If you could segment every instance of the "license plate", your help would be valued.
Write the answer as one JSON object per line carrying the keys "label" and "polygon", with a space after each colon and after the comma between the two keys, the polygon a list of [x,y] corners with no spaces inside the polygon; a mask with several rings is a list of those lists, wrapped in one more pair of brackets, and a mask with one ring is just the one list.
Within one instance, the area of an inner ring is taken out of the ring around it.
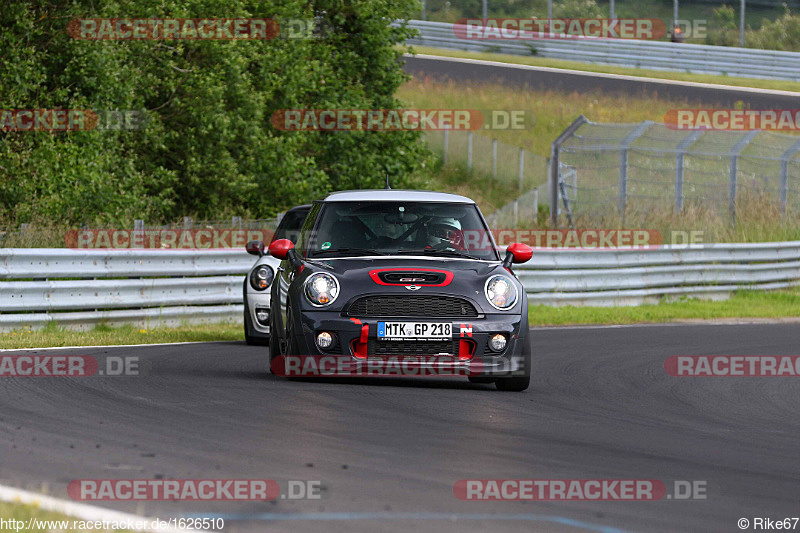
{"label": "license plate", "polygon": [[379,322],[378,327],[377,336],[379,340],[450,340],[452,337],[452,323],[426,322]]}

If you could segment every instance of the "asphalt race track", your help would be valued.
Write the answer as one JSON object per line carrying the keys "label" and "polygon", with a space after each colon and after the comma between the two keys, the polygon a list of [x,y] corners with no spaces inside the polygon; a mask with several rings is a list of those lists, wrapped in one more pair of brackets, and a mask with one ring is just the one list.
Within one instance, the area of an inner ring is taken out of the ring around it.
{"label": "asphalt race track", "polygon": [[[473,385],[459,379],[325,380],[288,381],[263,374],[267,349],[236,342],[144,347],[54,350],[38,353],[139,357],[142,375],[126,377],[54,378],[3,377],[0,392],[0,476],[2,483],[34,488],[46,483],[51,495],[66,498],[66,484],[73,479],[230,479],[321,480],[321,500],[258,502],[181,502],[111,503],[106,506],[153,515],[221,515],[227,518],[224,531],[462,531],[733,532],[738,519],[800,517],[800,378],[679,378],[667,376],[662,365],[669,355],[797,355],[800,342],[799,324],[701,325],[535,329],[535,377],[526,393],[502,393],[487,385]],[[454,498],[453,483],[466,479],[659,479],[671,489],[674,480],[706,481],[707,499],[643,501],[465,502]]]}
{"label": "asphalt race track", "polygon": [[664,80],[550,68],[434,56],[419,55],[415,57],[409,56],[404,57],[406,72],[416,77],[427,77],[440,80],[451,80],[471,85],[493,83],[509,86],[526,87],[539,90],[559,90],[578,93],[601,92],[626,96],[656,96],[694,104],[702,104],[726,107],[733,107],[741,101],[747,109],[796,109],[800,103],[800,93],[749,88]]}

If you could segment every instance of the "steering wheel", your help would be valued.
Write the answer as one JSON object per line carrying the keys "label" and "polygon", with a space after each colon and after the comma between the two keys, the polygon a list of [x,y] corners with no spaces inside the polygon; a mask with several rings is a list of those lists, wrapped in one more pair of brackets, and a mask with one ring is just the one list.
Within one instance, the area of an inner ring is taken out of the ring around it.
{"label": "steering wheel", "polygon": [[455,250],[460,251],[465,251],[466,249],[464,241],[465,241],[463,231],[459,229],[450,230],[449,236],[449,240],[450,244]]}

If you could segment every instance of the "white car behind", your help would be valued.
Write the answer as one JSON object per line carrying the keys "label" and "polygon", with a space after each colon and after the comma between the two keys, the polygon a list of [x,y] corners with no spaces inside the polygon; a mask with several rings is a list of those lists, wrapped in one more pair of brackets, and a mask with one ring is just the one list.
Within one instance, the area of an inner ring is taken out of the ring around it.
{"label": "white car behind", "polygon": [[[247,252],[259,257],[244,281],[243,286],[244,310],[244,327],[245,339],[248,345],[265,345],[269,343],[270,330],[269,326],[270,300],[270,288],[280,261],[264,252],[268,244],[260,241],[252,241],[247,244]],[[293,208],[286,212],[279,223],[272,240],[287,239],[295,242],[311,205],[302,205]]]}

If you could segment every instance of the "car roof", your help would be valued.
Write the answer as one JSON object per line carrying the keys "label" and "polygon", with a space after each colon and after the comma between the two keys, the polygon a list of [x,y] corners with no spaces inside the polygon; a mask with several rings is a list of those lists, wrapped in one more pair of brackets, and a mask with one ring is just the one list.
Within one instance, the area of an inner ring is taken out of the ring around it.
{"label": "car roof", "polygon": [[431,202],[476,204],[473,200],[467,197],[459,195],[447,193],[420,190],[382,189],[374,190],[363,190],[341,191],[333,192],[329,194],[320,201],[325,202],[373,201]]}
{"label": "car roof", "polygon": [[293,207],[286,212],[286,213],[290,212],[301,211],[309,211],[313,205],[309,204],[304,204],[306,205],[301,205]]}

